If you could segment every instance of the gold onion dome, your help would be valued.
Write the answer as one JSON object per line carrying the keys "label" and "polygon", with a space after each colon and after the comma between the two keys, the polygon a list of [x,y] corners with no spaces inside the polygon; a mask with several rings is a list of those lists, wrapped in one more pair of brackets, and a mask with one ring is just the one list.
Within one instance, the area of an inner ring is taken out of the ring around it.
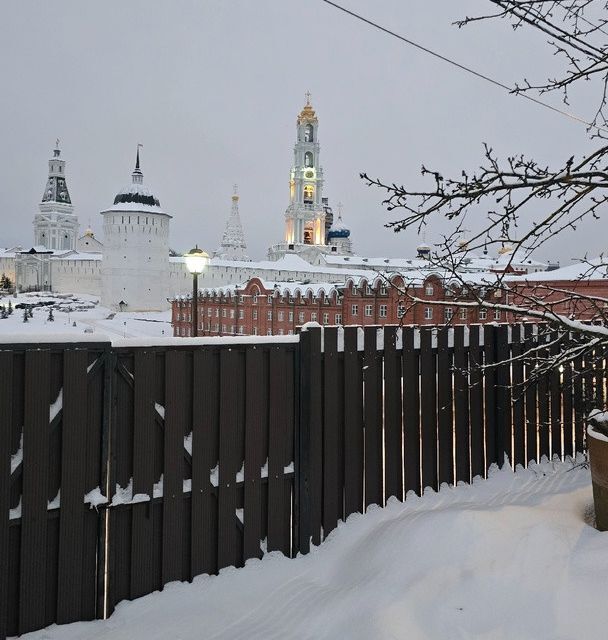
{"label": "gold onion dome", "polygon": [[315,111],[310,103],[310,95],[308,92],[307,96],[307,100],[306,104],[303,108],[298,117],[297,122],[299,124],[310,122],[318,122]]}

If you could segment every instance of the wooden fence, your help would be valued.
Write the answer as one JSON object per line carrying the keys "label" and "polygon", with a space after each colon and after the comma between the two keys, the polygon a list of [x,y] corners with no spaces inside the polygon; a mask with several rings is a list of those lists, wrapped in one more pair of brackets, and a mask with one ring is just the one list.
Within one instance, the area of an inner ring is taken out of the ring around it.
{"label": "wooden fence", "polygon": [[484,326],[433,329],[358,327],[312,329],[289,341],[201,341],[201,345],[123,347],[93,343],[70,345],[0,345],[0,636],[19,634],[51,624],[109,616],[118,602],[148,594],[173,580],[188,580],[278,549],[289,557],[323,541],[341,519],[394,496],[402,501],[409,492],[486,475],[491,464],[502,465],[505,454],[517,465],[542,456],[568,456],[584,449],[583,412],[606,401],[605,358],[601,352],[568,364],[527,385],[536,362],[516,357],[533,345],[539,354],[557,348],[548,333],[539,339],[535,326]]}

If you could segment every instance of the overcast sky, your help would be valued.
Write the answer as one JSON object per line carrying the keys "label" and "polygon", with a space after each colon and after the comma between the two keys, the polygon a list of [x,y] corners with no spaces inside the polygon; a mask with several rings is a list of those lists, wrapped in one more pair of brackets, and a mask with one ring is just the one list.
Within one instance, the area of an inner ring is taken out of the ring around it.
{"label": "overcast sky", "polygon": [[[486,140],[501,154],[527,152],[545,163],[560,162],[589,148],[584,127],[485,83],[352,19],[317,0],[107,0],[103,2],[3,0],[0,27],[0,118],[2,134],[0,160],[0,247],[33,242],[32,220],[42,195],[55,138],[60,137],[71,196],[83,230],[89,223],[101,237],[101,212],[130,179],[137,143],[143,143],[142,166],[146,183],[172,216],[171,245],[182,252],[195,243],[212,250],[218,246],[228,212],[233,183],[239,183],[241,214],[251,257],[264,258],[268,246],[282,239],[297,116],[309,89],[318,116],[325,192],[333,206],[341,200],[357,254],[410,257],[420,239],[410,232],[395,234],[382,225],[392,217],[381,207],[382,193],[361,183],[360,171],[401,183],[418,184],[421,164],[439,168],[445,175],[476,166]],[[454,19],[488,8],[486,0],[382,0],[342,0],[344,4],[425,45],[511,85],[522,78],[543,80],[555,63],[550,52],[535,31],[513,31],[507,23],[483,23],[461,30],[451,25]],[[535,257],[563,261],[604,250],[605,230],[588,223],[572,235],[559,238]],[[595,105],[590,96],[581,96],[571,109],[589,119]],[[438,225],[426,231],[427,243],[442,228]]]}

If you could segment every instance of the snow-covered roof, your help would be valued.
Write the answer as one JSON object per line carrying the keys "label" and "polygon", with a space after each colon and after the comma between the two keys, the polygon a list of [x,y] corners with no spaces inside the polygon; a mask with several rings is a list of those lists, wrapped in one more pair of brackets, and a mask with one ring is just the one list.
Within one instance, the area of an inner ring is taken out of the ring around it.
{"label": "snow-covered roof", "polygon": [[575,280],[583,279],[586,280],[599,280],[608,279],[608,259],[598,257],[590,260],[584,263],[577,263],[553,270],[549,271],[544,271],[518,276],[509,277],[510,280],[524,281]]}
{"label": "snow-covered roof", "polygon": [[54,259],[65,260],[79,260],[86,261],[88,260],[99,261],[103,259],[103,255],[98,252],[85,252],[71,251],[65,253],[62,255],[53,255]]}

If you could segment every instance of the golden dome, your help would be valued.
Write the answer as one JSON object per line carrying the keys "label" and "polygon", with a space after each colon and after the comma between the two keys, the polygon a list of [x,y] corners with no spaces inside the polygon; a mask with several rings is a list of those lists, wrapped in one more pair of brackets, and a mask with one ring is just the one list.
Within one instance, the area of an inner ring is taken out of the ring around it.
{"label": "golden dome", "polygon": [[297,124],[300,124],[310,122],[314,123],[318,122],[315,111],[310,103],[310,92],[306,93],[307,101],[305,106],[304,106],[297,119]]}
{"label": "golden dome", "polygon": [[513,247],[509,244],[504,244],[498,251],[498,255],[502,255],[512,253],[513,251]]}

